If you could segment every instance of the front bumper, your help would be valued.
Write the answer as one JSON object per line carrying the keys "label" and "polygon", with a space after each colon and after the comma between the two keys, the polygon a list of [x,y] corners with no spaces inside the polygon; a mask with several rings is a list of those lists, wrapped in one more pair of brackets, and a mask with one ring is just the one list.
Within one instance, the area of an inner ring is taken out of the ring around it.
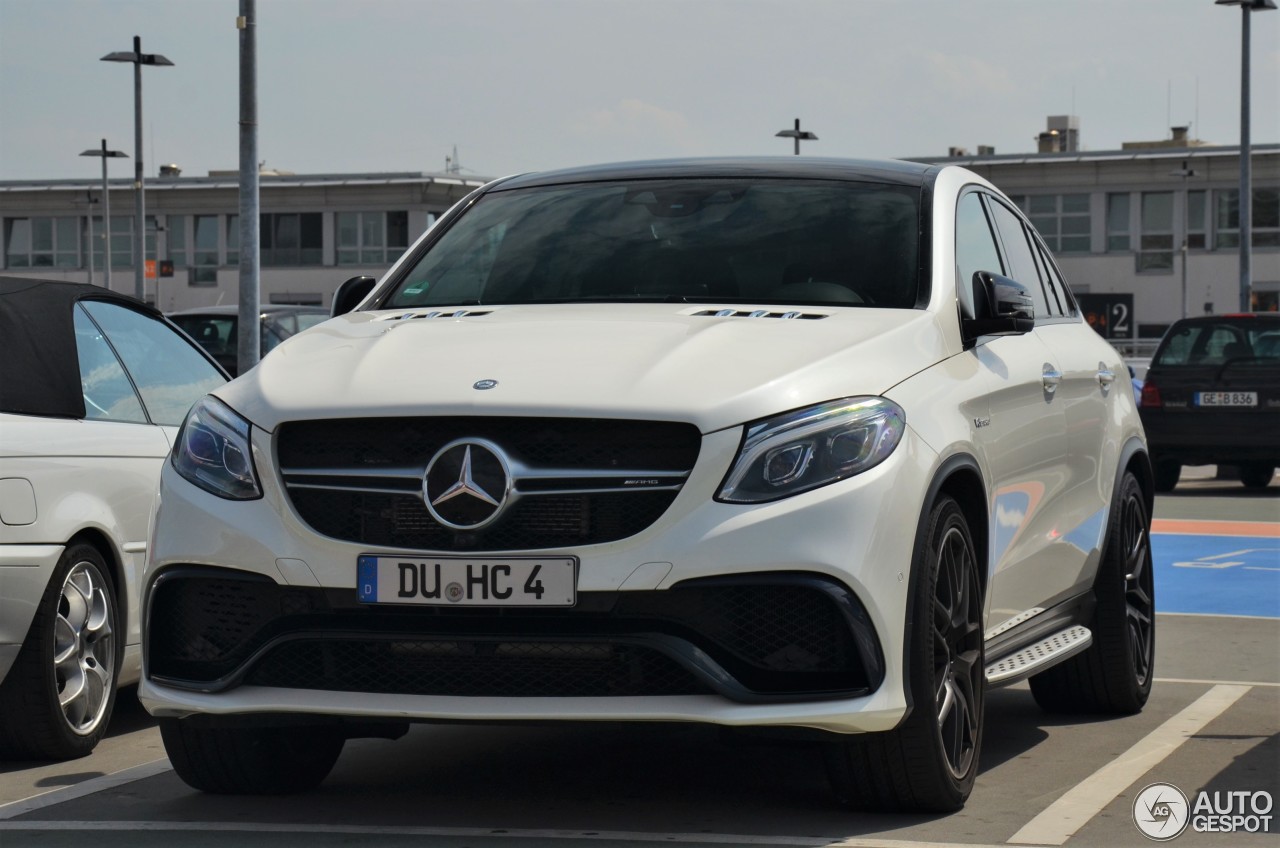
{"label": "front bumper", "polygon": [[[906,714],[901,652],[914,530],[935,457],[911,432],[888,461],[857,477],[774,503],[747,506],[715,503],[715,493],[739,445],[737,431],[707,435],[690,479],[662,518],[642,532],[620,541],[542,554],[579,556],[579,604],[569,612],[366,606],[355,600],[356,562],[367,546],[319,536],[296,517],[275,475],[264,473],[262,501],[225,501],[187,484],[167,466],[162,479],[162,509],[147,575],[144,677],[138,694],[150,713],[166,716],[284,713],[420,720],[689,720],[731,725],[803,726],[843,732],[889,730]],[[212,605],[241,624],[238,641],[219,628],[215,639],[190,615]],[[251,588],[239,607],[234,588],[200,599],[197,580]],[[270,436],[254,431],[258,469],[269,469]]]}

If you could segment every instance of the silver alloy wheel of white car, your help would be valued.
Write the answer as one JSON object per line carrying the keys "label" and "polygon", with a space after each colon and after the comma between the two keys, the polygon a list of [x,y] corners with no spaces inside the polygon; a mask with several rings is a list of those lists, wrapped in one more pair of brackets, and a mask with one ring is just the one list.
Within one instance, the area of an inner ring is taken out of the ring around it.
{"label": "silver alloy wheel of white car", "polygon": [[54,670],[59,702],[68,727],[72,732],[82,736],[93,733],[104,720],[115,684],[116,661],[115,612],[107,580],[95,563],[86,558],[74,563],[63,581],[54,626]]}
{"label": "silver alloy wheel of white car", "polygon": [[68,759],[88,755],[105,733],[114,707],[123,645],[117,633],[120,610],[111,573],[98,547],[75,541],[64,550],[42,596],[20,652],[0,687],[0,759]]}

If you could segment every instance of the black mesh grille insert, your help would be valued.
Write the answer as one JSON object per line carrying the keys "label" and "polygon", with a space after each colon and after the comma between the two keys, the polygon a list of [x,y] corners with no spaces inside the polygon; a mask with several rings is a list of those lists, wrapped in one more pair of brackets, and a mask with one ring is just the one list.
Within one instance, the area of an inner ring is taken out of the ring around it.
{"label": "black mesh grille insert", "polygon": [[[423,469],[441,447],[459,438],[485,439],[496,444],[515,461],[528,468],[572,471],[631,471],[688,473],[696,462],[701,436],[693,425],[670,422],[585,419],[442,417],[304,421],[281,424],[276,447],[290,500],[304,521],[322,535],[369,545],[449,551],[539,549],[602,543],[633,536],[657,520],[673,501],[679,489],[649,492],[641,488],[582,494],[559,494],[545,482],[527,492],[496,522],[477,531],[457,531],[436,523],[423,502],[420,487],[411,477],[388,477],[378,486],[379,473],[394,469]],[[290,471],[324,469],[346,472],[349,486],[322,482],[316,487],[290,484]],[[360,489],[404,489],[403,494]]]}
{"label": "black mesh grille insert", "polygon": [[632,645],[530,641],[485,642],[399,639],[395,640],[337,640],[289,642],[274,648],[250,673],[245,682],[265,686],[397,694],[526,697],[536,696],[583,697],[692,694],[712,691],[682,667],[657,651]]}
{"label": "black mesh grille insert", "polygon": [[149,674],[200,688],[221,689],[243,681],[272,686],[406,694],[541,695],[559,696],[673,694],[715,691],[734,699],[750,700],[871,691],[880,681],[879,647],[861,606],[848,590],[825,578],[803,575],[759,575],[690,581],[663,592],[581,593],[574,609],[501,609],[359,604],[353,590],[288,588],[266,580],[239,579],[234,572],[196,567],[165,573],[154,589],[146,637]]}
{"label": "black mesh grille insert", "polygon": [[478,532],[454,531],[435,522],[418,494],[399,495],[334,489],[290,489],[291,500],[303,519],[321,534],[372,546],[414,548],[438,551],[496,551],[568,547],[619,540],[638,533],[658,519],[674,499],[676,492],[627,492],[586,495],[550,495],[526,498],[515,504],[500,520]]}

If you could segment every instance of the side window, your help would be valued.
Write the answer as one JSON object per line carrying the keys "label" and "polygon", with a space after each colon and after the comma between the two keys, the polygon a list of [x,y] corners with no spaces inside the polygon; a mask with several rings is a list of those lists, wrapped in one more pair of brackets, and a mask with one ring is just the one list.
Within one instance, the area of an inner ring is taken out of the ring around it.
{"label": "side window", "polygon": [[1000,234],[1009,266],[1008,276],[1025,286],[1030,292],[1035,304],[1035,317],[1046,317],[1051,314],[1041,281],[1036,261],[1021,221],[1018,216],[1000,202],[992,201],[990,204],[997,229]]}
{"label": "side window", "polygon": [[97,301],[86,301],[81,304],[106,334],[136,384],[152,420],[157,424],[178,425],[196,400],[225,383],[225,379],[192,345],[162,322],[119,305]]}
{"label": "side window", "polygon": [[136,423],[148,423],[141,403],[121,364],[102,334],[81,307],[77,305],[73,316],[76,347],[87,419],[117,421]]}
{"label": "side window", "polygon": [[1042,271],[1042,278],[1048,291],[1050,301],[1055,307],[1054,314],[1069,315],[1077,315],[1077,310],[1074,300],[1065,281],[1053,260],[1048,248],[1040,240],[1032,240]]}
{"label": "side window", "polygon": [[971,192],[960,197],[956,211],[956,282],[958,295],[964,316],[974,317],[972,279],[975,272],[980,271],[1003,273],[1003,268],[987,216],[978,193]]}

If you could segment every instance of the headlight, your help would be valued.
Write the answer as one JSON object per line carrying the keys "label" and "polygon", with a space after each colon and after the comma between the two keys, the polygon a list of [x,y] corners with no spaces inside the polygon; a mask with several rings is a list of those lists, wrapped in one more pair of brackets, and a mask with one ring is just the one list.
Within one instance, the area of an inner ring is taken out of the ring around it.
{"label": "headlight", "polygon": [[179,432],[172,455],[173,466],[181,476],[203,489],[224,498],[242,500],[262,497],[252,460],[249,438],[250,424],[212,396],[207,396],[196,403],[189,412]]}
{"label": "headlight", "polygon": [[742,446],[716,498],[722,502],[755,503],[775,500],[825,485],[866,471],[886,459],[900,442],[905,429],[905,413],[896,403],[880,397],[855,397],[831,402],[788,413],[748,425]]}

